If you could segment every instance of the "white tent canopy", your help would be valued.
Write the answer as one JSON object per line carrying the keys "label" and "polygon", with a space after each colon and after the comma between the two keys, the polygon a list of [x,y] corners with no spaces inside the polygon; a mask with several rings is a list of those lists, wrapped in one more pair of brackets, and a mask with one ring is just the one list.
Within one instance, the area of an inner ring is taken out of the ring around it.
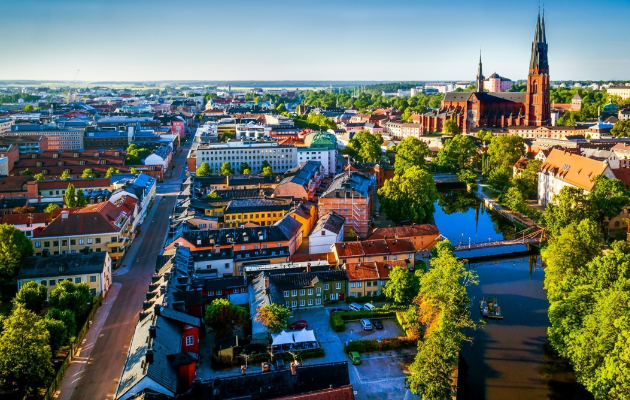
{"label": "white tent canopy", "polygon": [[312,330],[307,330],[305,327],[303,330],[295,332],[293,334],[294,339],[295,343],[312,342],[316,342],[316,339],[314,334]]}
{"label": "white tent canopy", "polygon": [[295,343],[292,334],[284,331],[282,331],[278,334],[272,334],[272,345],[277,346],[287,344],[293,344]]}

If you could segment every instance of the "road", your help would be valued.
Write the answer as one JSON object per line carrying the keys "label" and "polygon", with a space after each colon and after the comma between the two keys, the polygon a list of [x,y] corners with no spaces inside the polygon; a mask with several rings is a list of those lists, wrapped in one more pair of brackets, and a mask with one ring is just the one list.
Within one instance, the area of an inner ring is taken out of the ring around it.
{"label": "road", "polygon": [[[159,184],[155,201],[157,209],[152,220],[147,219],[142,226],[143,236],[134,242],[131,246],[138,246],[138,252],[134,260],[125,258],[123,262],[131,265],[130,271],[126,274],[114,277],[114,281],[123,284],[104,324],[70,399],[77,400],[113,399],[124,364],[128,350],[151,277],[155,270],[156,259],[161,250],[168,227],[170,214],[175,204],[177,193],[185,175],[183,168],[186,164],[186,156],[191,143],[186,143],[181,153],[176,153],[174,160],[176,168],[172,177]],[[127,255],[134,255],[131,247]]]}

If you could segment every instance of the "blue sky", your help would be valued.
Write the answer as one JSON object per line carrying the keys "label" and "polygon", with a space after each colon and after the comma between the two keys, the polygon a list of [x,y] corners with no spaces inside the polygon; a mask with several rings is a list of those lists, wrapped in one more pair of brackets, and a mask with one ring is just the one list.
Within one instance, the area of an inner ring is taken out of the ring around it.
{"label": "blue sky", "polygon": [[[538,6],[538,0],[428,1],[424,0],[356,1],[322,0],[314,1],[186,0],[172,1],[150,0],[0,0],[0,79],[51,79],[70,80],[80,68],[78,80],[235,80],[239,79],[268,80],[473,80],[476,73],[478,54],[482,48],[485,75],[496,72],[513,80],[526,77]],[[630,0],[555,0],[545,3],[551,79],[630,79],[630,27],[627,22],[630,9]]]}

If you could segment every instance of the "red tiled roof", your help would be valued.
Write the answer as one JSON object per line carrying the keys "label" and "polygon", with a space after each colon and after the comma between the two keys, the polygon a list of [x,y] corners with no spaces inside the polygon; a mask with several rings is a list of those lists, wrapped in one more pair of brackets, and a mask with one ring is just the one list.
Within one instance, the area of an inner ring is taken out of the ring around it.
{"label": "red tiled roof", "polygon": [[25,184],[29,181],[34,181],[35,179],[31,176],[9,176],[0,179],[0,192],[5,191],[22,191]]}
{"label": "red tiled roof", "polygon": [[433,235],[439,235],[440,233],[436,225],[426,224],[412,224],[414,225],[404,226],[382,227],[377,228],[370,234],[369,239],[374,239],[395,238],[397,234],[399,238],[404,238],[416,236]]}
{"label": "red tiled roof", "polygon": [[83,179],[61,180],[53,180],[39,181],[38,184],[39,189],[66,189],[69,183],[71,183],[77,188],[105,187],[109,187],[111,183],[110,178],[95,178],[93,179]]}
{"label": "red tiled roof", "polygon": [[114,223],[123,212],[117,208],[109,201],[84,207],[76,212],[70,213],[65,217],[61,214],[42,230],[33,236],[38,237],[51,237],[77,235],[83,235],[109,233],[116,233],[120,231],[120,227],[116,226]]}
{"label": "red tiled roof", "polygon": [[335,247],[337,254],[339,258],[356,257],[365,255],[361,242],[354,241],[352,242],[339,242],[335,243]]}
{"label": "red tiled roof", "polygon": [[36,224],[43,223],[47,223],[51,222],[54,218],[54,213],[23,213],[19,214],[7,214],[3,215],[0,219],[0,223],[6,224],[17,225],[22,225],[31,223]]}
{"label": "red tiled roof", "polygon": [[377,279],[379,278],[378,271],[376,263],[372,261],[373,262],[351,263],[345,264],[345,268],[348,276],[348,279],[352,281],[360,280]]}
{"label": "red tiled roof", "polygon": [[386,240],[382,239],[378,239],[374,240],[367,240],[359,242],[355,241],[351,242],[338,242],[334,244],[339,258],[381,255],[390,254],[412,253],[415,252],[415,248],[412,242],[407,239],[390,239]]}
{"label": "red tiled roof", "polygon": [[354,400],[354,396],[353,387],[350,385],[337,388],[333,388],[316,391],[308,393],[286,396],[276,400]]}

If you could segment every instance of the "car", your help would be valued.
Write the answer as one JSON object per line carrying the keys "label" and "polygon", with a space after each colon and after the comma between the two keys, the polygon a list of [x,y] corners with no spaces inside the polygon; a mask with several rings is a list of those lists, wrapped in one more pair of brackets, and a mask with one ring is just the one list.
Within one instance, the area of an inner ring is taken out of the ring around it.
{"label": "car", "polygon": [[308,325],[307,321],[303,320],[298,320],[298,321],[291,323],[290,326],[291,329],[303,329],[308,327]]}
{"label": "car", "polygon": [[374,328],[378,330],[382,330],[383,328],[383,324],[381,320],[379,319],[372,319],[371,322]]}
{"label": "car", "polygon": [[370,311],[374,309],[376,307],[373,304],[369,303],[365,303],[363,307],[366,310]]}
{"label": "car", "polygon": [[365,319],[361,319],[360,322],[364,330],[372,330],[373,328],[373,327],[369,319],[363,318]]}
{"label": "car", "polygon": [[354,365],[358,365],[361,364],[361,358],[358,352],[349,352],[348,355],[351,361]]}
{"label": "car", "polygon": [[344,308],[332,308],[329,310],[330,314],[333,314],[341,312],[345,312],[349,311],[348,309]]}
{"label": "car", "polygon": [[349,306],[349,309],[352,311],[359,311],[361,310],[361,306],[359,304],[355,303],[351,303]]}

